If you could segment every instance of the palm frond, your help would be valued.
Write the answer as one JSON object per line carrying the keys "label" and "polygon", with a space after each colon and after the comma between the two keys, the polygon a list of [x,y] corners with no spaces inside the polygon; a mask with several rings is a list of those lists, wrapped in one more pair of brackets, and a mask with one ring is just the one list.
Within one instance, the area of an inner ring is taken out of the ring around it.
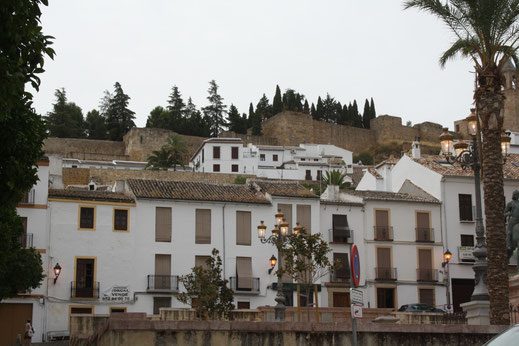
{"label": "palm frond", "polygon": [[459,54],[464,57],[468,57],[472,58],[476,63],[479,49],[479,41],[475,38],[466,38],[464,39],[460,39],[453,43],[451,47],[443,53],[439,60],[440,66],[443,68],[448,61],[453,59]]}

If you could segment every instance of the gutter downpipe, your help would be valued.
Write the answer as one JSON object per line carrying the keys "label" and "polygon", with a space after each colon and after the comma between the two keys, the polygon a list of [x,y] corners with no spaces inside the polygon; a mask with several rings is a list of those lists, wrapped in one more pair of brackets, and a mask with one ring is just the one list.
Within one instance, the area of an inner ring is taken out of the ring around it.
{"label": "gutter downpipe", "polygon": [[224,204],[222,208],[222,227],[223,247],[222,251],[223,263],[223,278],[225,281],[226,277],[226,250],[225,229],[225,210],[226,204]]}

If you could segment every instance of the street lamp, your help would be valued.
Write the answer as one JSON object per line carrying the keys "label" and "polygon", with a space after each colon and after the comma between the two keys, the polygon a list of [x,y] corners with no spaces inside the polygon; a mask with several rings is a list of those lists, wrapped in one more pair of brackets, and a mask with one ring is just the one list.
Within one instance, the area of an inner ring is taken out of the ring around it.
{"label": "street lamp", "polygon": [[[486,257],[485,230],[482,217],[480,173],[481,165],[479,161],[478,147],[476,136],[478,131],[477,120],[475,109],[471,109],[471,113],[466,119],[468,127],[468,133],[472,136],[472,140],[469,144],[459,141],[453,145],[455,152],[451,153],[451,148],[453,137],[445,128],[443,133],[439,136],[443,155],[447,158],[447,163],[460,163],[463,169],[469,167],[474,171],[475,187],[476,211],[476,245],[473,254],[476,259],[473,268],[475,275],[475,287],[471,299],[473,301],[489,301],[487,282],[487,269],[488,269]],[[502,153],[505,158],[508,153],[510,138],[506,135],[502,137]],[[452,256],[448,250],[445,255]]]}
{"label": "street lamp", "polygon": [[449,306],[448,312],[450,312],[451,301],[450,294],[450,274],[448,266],[449,262],[452,257],[452,253],[447,249],[443,256],[444,257],[444,261],[442,263],[442,268],[444,268],[444,271],[446,275],[446,287],[447,303],[448,308]]}
{"label": "street lamp", "polygon": [[[262,244],[270,243],[276,246],[278,254],[278,259],[273,255],[270,260],[271,266],[272,266],[269,270],[269,274],[273,269],[277,261],[278,265],[278,268],[282,268],[282,256],[280,254],[283,244],[287,239],[289,228],[288,224],[284,218],[284,214],[279,210],[275,215],[276,223],[273,230],[271,231],[272,235],[266,238],[266,227],[263,220],[257,227],[258,236]],[[285,312],[286,308],[285,303],[285,297],[283,291],[283,285],[281,275],[278,273],[277,284],[277,294],[275,300],[277,303],[275,307],[275,321],[285,321]]]}
{"label": "street lamp", "polygon": [[60,265],[58,264],[60,263],[56,263],[56,264],[53,269],[54,271],[55,276],[54,280],[54,284],[55,284],[61,272],[61,268],[62,269]]}

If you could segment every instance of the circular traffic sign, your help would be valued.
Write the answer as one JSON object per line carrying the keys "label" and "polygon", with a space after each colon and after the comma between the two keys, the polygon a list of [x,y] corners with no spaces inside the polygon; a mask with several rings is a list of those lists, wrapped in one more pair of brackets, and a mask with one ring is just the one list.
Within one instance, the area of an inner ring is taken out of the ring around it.
{"label": "circular traffic sign", "polygon": [[357,247],[354,243],[351,250],[351,260],[350,262],[351,266],[352,280],[355,287],[359,286],[360,276],[360,259],[358,249]]}

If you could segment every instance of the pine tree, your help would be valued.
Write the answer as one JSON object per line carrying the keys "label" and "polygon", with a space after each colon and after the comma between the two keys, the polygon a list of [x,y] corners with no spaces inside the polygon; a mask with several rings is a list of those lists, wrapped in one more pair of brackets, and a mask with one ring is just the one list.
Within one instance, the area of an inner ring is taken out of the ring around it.
{"label": "pine tree", "polygon": [[256,106],[256,110],[255,114],[259,117],[261,121],[263,121],[271,117],[272,115],[272,107],[270,104],[268,99],[264,93],[263,95],[259,101]]}
{"label": "pine tree", "polygon": [[161,115],[166,111],[162,106],[156,106],[150,113],[147,119],[146,126],[148,128],[166,128],[165,124],[162,123]]}
{"label": "pine tree", "polygon": [[371,113],[369,102],[366,98],[365,103],[362,118],[363,127],[367,129],[371,128],[370,127]]}
{"label": "pine tree", "polygon": [[191,97],[189,97],[188,102],[185,109],[186,125],[186,129],[184,134],[189,135],[204,137],[209,137],[210,135],[209,121],[208,121],[206,116],[202,117],[202,113],[198,110],[192,101]]}
{"label": "pine tree", "polygon": [[53,110],[49,112],[46,118],[46,122],[50,137],[73,138],[77,138],[84,137],[84,120],[81,108],[74,103],[67,101],[66,92],[64,88],[55,90],[56,103],[53,104]]}
{"label": "pine tree", "polygon": [[309,105],[307,100],[305,99],[304,105],[303,108],[303,113],[308,114],[310,114],[310,110]]}
{"label": "pine tree", "polygon": [[272,108],[272,114],[275,115],[283,111],[283,105],[281,93],[279,86],[277,84],[276,89],[275,96],[274,96]]}
{"label": "pine tree", "polygon": [[113,96],[110,100],[107,112],[107,127],[110,140],[115,141],[121,141],[123,137],[130,129],[135,126],[133,119],[135,119],[134,112],[129,109],[128,106],[130,98],[127,94],[125,94],[119,82],[116,82],[114,86],[114,92]]}
{"label": "pine tree", "polygon": [[89,112],[88,112],[86,117],[85,126],[87,133],[89,139],[94,139],[103,140],[107,139],[107,131],[105,122],[105,118],[95,109]]}
{"label": "pine tree", "polygon": [[229,131],[232,131],[237,133],[241,133],[241,127],[242,129],[241,122],[241,117],[239,112],[237,108],[232,103],[229,108],[228,115],[228,121]]}
{"label": "pine tree", "polygon": [[181,96],[181,93],[176,85],[172,87],[172,91],[170,95],[168,100],[168,104],[167,108],[169,112],[169,116],[165,125],[169,129],[178,133],[183,133],[186,126],[185,121],[185,113],[184,115],[185,108],[185,104]]}
{"label": "pine tree", "polygon": [[223,99],[218,93],[218,86],[214,80],[209,81],[210,86],[208,90],[209,95],[206,99],[209,101],[209,105],[203,108],[204,115],[206,116],[210,122],[210,137],[217,137],[226,125],[225,115],[227,106],[223,104]]}
{"label": "pine tree", "polygon": [[360,128],[364,127],[363,126],[362,121],[362,117],[358,111],[358,108],[356,100],[354,100],[353,105],[351,109],[351,113],[353,118],[353,126]]}

